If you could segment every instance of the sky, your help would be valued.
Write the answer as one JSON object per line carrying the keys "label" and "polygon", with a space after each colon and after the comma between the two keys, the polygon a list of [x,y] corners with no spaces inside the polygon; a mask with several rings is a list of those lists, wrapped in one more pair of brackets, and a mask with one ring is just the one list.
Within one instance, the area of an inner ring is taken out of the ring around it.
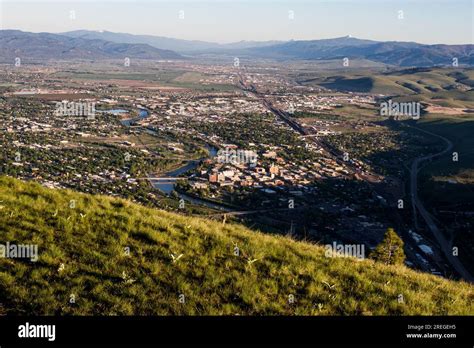
{"label": "sky", "polygon": [[176,38],[220,42],[283,40],[307,40],[331,38],[349,35],[359,38],[386,41],[411,41],[429,44],[441,43],[448,44],[474,44],[474,0],[286,0],[137,0],[79,0],[0,0],[0,28],[37,32],[50,32],[55,33],[83,29],[144,34]]}

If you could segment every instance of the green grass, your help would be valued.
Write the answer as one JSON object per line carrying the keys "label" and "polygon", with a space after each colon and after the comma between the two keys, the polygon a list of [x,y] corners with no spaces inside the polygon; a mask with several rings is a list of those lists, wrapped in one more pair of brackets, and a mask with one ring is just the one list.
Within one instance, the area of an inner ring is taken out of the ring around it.
{"label": "green grass", "polygon": [[[27,183],[7,177],[0,177],[0,240],[26,244],[38,244],[40,258],[36,263],[17,259],[0,259],[0,314],[59,315],[224,315],[357,315],[474,314],[473,285],[417,272],[402,266],[386,266],[369,260],[357,261],[353,259],[325,257],[323,247],[280,236],[266,235],[237,224],[227,224],[146,208],[121,199],[81,194],[72,191],[46,189],[35,183]],[[173,263],[170,254],[184,255]],[[69,303],[71,293],[76,296],[76,304]],[[69,208],[70,200],[76,200],[76,208]],[[123,252],[126,247],[130,247],[130,257]],[[180,303],[179,294],[184,294],[185,303]],[[240,251],[238,257],[233,253],[236,245]],[[402,304],[397,300],[400,294],[405,298]],[[294,295],[295,303],[290,303],[290,295]],[[58,271],[62,263],[65,270]]]}
{"label": "green grass", "polygon": [[474,93],[472,89],[474,74],[474,69],[448,68],[432,68],[421,71],[413,72],[408,69],[401,69],[389,72],[381,69],[365,69],[330,71],[314,74],[306,74],[299,77],[300,82],[305,85],[316,85],[339,91],[348,91],[399,96],[394,100],[418,101],[447,107],[474,108]]}

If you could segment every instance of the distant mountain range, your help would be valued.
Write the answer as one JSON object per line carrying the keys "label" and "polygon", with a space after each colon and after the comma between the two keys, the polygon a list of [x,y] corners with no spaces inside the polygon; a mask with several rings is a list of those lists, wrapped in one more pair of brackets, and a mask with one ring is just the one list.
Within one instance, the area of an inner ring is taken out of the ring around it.
{"label": "distant mountain range", "polygon": [[223,44],[218,43],[194,40],[184,40],[158,36],[144,35],[136,35],[124,33],[117,33],[106,31],[98,31],[79,30],[70,32],[60,33],[63,35],[75,38],[92,39],[98,39],[118,43],[147,44],[156,48],[171,50],[185,54],[191,54],[198,51],[213,51],[239,49],[267,46],[283,43],[285,41],[265,41],[261,42],[257,41],[241,41],[233,43]]}
{"label": "distant mountain range", "polygon": [[227,55],[282,60],[309,60],[362,59],[390,65],[408,67],[428,67],[438,65],[452,65],[453,59],[457,59],[459,65],[474,65],[474,44],[460,45],[428,45],[411,42],[384,42],[359,39],[348,36],[334,39],[277,41],[242,41],[234,43],[222,44],[203,41],[185,40],[147,35],[137,35],[99,31],[80,30],[58,34],[42,33],[31,33],[14,30],[1,30],[0,35],[0,59],[10,61],[16,57],[22,57],[38,59],[71,59],[78,58],[87,59],[122,58],[126,57],[142,59],[183,59],[187,56],[198,56],[204,54]]}
{"label": "distant mountain range", "polygon": [[99,39],[91,39],[75,38],[63,35],[47,33],[33,33],[16,30],[0,30],[0,59],[4,61],[13,61],[17,57],[26,60],[50,60],[85,59],[122,59],[126,58],[151,59],[181,59],[183,57],[177,53],[169,50],[160,49],[149,45],[143,44],[117,43]]}
{"label": "distant mountain range", "polygon": [[358,39],[350,37],[343,37],[334,39],[301,41],[292,41],[266,47],[260,47],[249,49],[253,54],[261,57],[279,59],[299,59],[316,60],[341,59],[346,57],[350,59],[364,59],[386,64],[398,66],[418,66],[451,65],[453,62],[453,58],[456,58],[459,64],[470,65],[474,65],[474,45],[445,45],[441,44],[433,45],[427,45],[410,42],[382,42]]}

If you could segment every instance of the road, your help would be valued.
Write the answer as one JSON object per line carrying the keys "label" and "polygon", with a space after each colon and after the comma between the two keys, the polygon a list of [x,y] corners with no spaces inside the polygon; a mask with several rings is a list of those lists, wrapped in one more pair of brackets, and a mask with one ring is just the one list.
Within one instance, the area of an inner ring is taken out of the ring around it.
{"label": "road", "polygon": [[412,126],[411,128],[417,129],[417,130],[443,140],[448,146],[441,152],[431,155],[419,157],[414,160],[411,166],[410,182],[411,196],[411,200],[414,211],[415,220],[416,222],[416,209],[417,209],[429,228],[446,258],[451,265],[462,278],[470,282],[474,282],[474,278],[461,263],[458,257],[453,255],[451,243],[447,240],[437,226],[431,214],[427,211],[422,202],[419,198],[417,192],[417,180],[419,169],[419,164],[424,161],[439,157],[449,152],[453,147],[452,142],[448,139],[434,133]]}
{"label": "road", "polygon": [[278,117],[307,140],[314,143],[323,149],[328,155],[330,157],[340,165],[342,165],[350,169],[354,173],[367,182],[372,183],[380,182],[381,178],[374,173],[370,173],[362,170],[349,161],[343,159],[344,154],[320,138],[308,133],[304,127],[302,126],[286,112],[275,107],[262,95],[257,91],[254,85],[247,85],[241,73],[238,73],[238,84],[241,89],[259,99],[268,110]]}
{"label": "road", "polygon": [[[432,217],[425,208],[417,195],[417,185],[418,165],[422,162],[445,154],[452,149],[453,145],[449,140],[441,136],[416,127],[411,127],[420,131],[439,138],[447,143],[447,147],[439,153],[432,155],[420,157],[414,160],[411,170],[411,193],[412,205],[414,210],[415,222],[416,224],[416,208],[418,210],[436,239],[442,251],[454,269],[466,280],[474,283],[474,278],[464,267],[457,257],[453,256],[452,251],[452,246],[446,239],[437,226]],[[298,132],[303,136],[309,135],[301,125],[290,117],[283,111],[276,108],[262,96],[257,91],[255,86],[246,84],[243,76],[239,73],[239,84],[242,89],[260,99],[268,110],[278,116],[292,128]],[[316,143],[329,153],[338,163],[343,163],[348,166],[363,179],[367,182],[377,182],[379,178],[375,175],[371,173],[365,173],[348,162],[342,160],[339,152],[316,137],[309,139]]]}

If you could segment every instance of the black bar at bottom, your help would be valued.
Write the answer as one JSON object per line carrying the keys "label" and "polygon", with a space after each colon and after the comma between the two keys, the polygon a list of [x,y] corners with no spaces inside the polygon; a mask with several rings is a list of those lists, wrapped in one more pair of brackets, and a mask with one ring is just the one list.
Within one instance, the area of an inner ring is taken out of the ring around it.
{"label": "black bar at bottom", "polygon": [[[0,317],[0,347],[7,348],[11,345],[42,345],[75,344],[129,344],[134,346],[142,344],[157,344],[162,345],[191,344],[195,346],[201,344],[229,345],[234,344],[286,344],[290,345],[301,344],[327,344],[331,345],[346,344],[379,344],[446,345],[472,345],[474,341],[474,317],[346,317],[7,317]],[[47,337],[37,338],[28,337],[24,338],[19,337],[20,325],[24,325],[26,333],[26,322],[31,330],[31,325],[55,325],[55,334],[54,341],[50,341]]]}

